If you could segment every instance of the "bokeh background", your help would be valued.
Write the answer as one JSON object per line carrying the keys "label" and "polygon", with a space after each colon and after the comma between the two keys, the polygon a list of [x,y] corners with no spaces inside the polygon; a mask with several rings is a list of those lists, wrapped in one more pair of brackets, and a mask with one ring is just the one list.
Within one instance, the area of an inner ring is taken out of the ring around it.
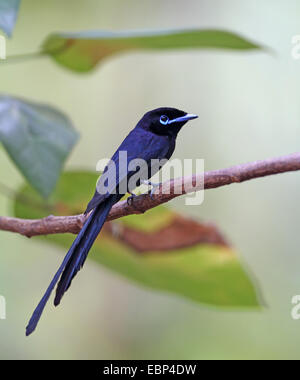
{"label": "bokeh background", "polygon": [[[236,164],[299,151],[300,125],[300,62],[291,58],[291,37],[300,33],[299,15],[300,1],[240,0],[127,0],[98,1],[94,0],[47,0],[41,1],[23,0],[13,38],[7,42],[8,55],[36,51],[44,38],[51,32],[96,29],[120,30],[207,27],[231,30],[272,48],[274,53],[260,52],[198,51],[132,53],[115,57],[106,61],[93,74],[77,75],[58,66],[47,57],[22,63],[2,65],[0,74],[1,92],[51,104],[65,111],[72,119],[82,136],[67,163],[67,168],[94,169],[99,158],[109,157],[129,130],[146,110],[165,105],[178,107],[200,115],[199,119],[181,132],[175,154],[179,158],[205,158],[205,170],[221,168]],[[299,173],[290,173],[207,191],[204,204],[197,207],[185,207],[183,198],[173,202],[170,206],[203,220],[216,222],[240,254],[241,260],[259,284],[268,307],[260,312],[231,312],[207,308],[178,297],[142,288],[90,261],[74,282],[61,307],[55,310],[48,305],[37,333],[25,339],[25,326],[32,311],[60,262],[64,251],[52,245],[48,246],[36,239],[29,239],[0,231],[0,293],[7,299],[7,320],[0,320],[0,359],[300,359],[300,322],[291,319],[291,297],[300,293],[300,227]],[[16,190],[24,180],[1,149],[0,163],[1,181]],[[11,214],[11,201],[0,193],[0,215]]]}

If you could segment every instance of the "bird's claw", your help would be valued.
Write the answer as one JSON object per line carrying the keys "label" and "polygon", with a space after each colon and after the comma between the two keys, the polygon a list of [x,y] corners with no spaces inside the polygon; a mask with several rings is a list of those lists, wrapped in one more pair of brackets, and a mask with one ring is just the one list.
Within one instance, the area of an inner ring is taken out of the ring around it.
{"label": "bird's claw", "polygon": [[137,198],[137,195],[133,193],[129,192],[130,196],[126,199],[127,203],[128,207],[129,206],[133,205],[133,201],[136,196]]}
{"label": "bird's claw", "polygon": [[161,183],[153,183],[147,180],[142,181],[143,184],[148,186],[152,186],[152,188],[150,192],[150,196],[151,200],[154,200],[154,195],[156,191],[161,185]]}

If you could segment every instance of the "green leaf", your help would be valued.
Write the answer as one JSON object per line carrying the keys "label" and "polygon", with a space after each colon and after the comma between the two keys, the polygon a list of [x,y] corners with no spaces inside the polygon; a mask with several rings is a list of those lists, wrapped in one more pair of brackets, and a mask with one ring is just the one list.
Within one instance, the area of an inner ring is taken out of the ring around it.
{"label": "green leaf", "polygon": [[0,0],[0,28],[9,36],[11,36],[16,21],[20,3],[20,0]]}
{"label": "green leaf", "polygon": [[7,96],[0,96],[0,140],[10,157],[27,180],[39,193],[45,197],[49,195],[54,188],[64,163],[78,138],[78,134],[74,129],[69,119],[59,111],[47,105],[32,103]]}
{"label": "green leaf", "polygon": [[99,62],[108,57],[118,53],[139,50],[160,50],[183,49],[208,49],[206,48],[245,50],[261,49],[260,46],[238,35],[231,32],[219,30],[206,30],[193,29],[189,30],[178,30],[143,32],[119,32],[97,31],[89,31],[77,33],[57,33],[49,36],[43,45],[43,52],[50,55],[60,64],[72,70],[79,72],[87,72],[96,67]]}
{"label": "green leaf", "polygon": [[[197,228],[198,223],[179,216],[172,211],[164,207],[159,207],[142,215],[137,215],[120,219],[113,224],[114,228],[110,227],[112,223],[107,223],[91,249],[89,257],[98,263],[146,287],[179,295],[203,304],[226,307],[253,308],[260,307],[255,287],[243,269],[234,251],[223,243],[211,226],[207,227],[210,232],[209,241],[215,236],[215,243],[208,244],[194,243],[184,247],[170,248],[170,244],[175,245],[181,242],[178,238],[182,228],[187,222],[185,239],[190,230]],[[86,204],[91,196],[98,176],[92,173],[84,172],[67,172],[61,176],[57,187],[50,199],[51,208],[49,213],[66,215],[80,212],[85,209]],[[41,202],[37,195],[26,185],[21,188],[14,204],[14,212],[17,217],[24,218],[37,218],[46,216],[47,212],[31,205]],[[52,242],[64,248],[64,255],[74,239],[72,234],[60,234],[40,238],[47,242]],[[149,221],[153,216],[156,220],[159,213],[161,217],[155,231],[152,225],[149,230],[133,228],[132,217],[142,224]],[[175,242],[169,239],[177,224],[179,223],[179,234],[173,235]],[[137,243],[144,248],[143,252],[137,248]],[[24,199],[31,199],[30,204],[24,203]],[[143,247],[145,238],[149,242]],[[175,223],[170,220],[171,214]],[[200,230],[205,227],[199,224]],[[159,245],[161,249],[153,249]],[[154,234],[160,235],[153,239]],[[112,230],[119,232],[112,234]]]}

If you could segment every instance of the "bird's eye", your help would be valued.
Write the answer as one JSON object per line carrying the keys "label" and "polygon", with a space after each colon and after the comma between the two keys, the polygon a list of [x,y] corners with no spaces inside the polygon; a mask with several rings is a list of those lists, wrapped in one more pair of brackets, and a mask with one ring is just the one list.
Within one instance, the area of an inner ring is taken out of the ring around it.
{"label": "bird's eye", "polygon": [[167,125],[169,121],[169,119],[166,115],[162,115],[160,118],[160,123],[164,125]]}

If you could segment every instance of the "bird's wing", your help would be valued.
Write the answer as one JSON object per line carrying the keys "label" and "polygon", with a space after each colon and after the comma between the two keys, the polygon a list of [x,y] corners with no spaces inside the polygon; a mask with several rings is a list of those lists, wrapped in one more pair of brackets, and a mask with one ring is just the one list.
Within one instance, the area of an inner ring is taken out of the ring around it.
{"label": "bird's wing", "polygon": [[[98,181],[96,190],[94,196],[87,206],[86,213],[90,211],[105,200],[110,195],[119,191],[124,193],[128,192],[125,188],[130,177],[140,169],[128,170],[129,163],[136,159],[143,159],[146,163],[148,168],[151,167],[151,159],[165,159],[170,148],[168,137],[156,135],[141,129],[133,129],[124,140],[116,152],[115,152]],[[144,177],[148,179],[148,173],[144,173]],[[153,174],[158,170],[154,169]],[[122,184],[125,186],[123,191]]]}

